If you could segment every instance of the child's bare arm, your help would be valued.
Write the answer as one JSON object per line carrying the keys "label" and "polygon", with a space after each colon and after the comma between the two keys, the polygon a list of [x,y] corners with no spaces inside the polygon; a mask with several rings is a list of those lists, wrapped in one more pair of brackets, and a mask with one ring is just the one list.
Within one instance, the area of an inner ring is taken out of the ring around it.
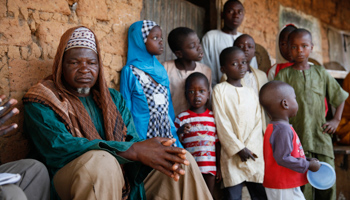
{"label": "child's bare arm", "polygon": [[338,126],[341,119],[342,114],[344,106],[344,102],[343,101],[336,109],[336,111],[334,115],[333,119],[330,119],[332,120],[326,122],[322,127],[324,129],[323,133],[334,134]]}
{"label": "child's bare arm", "polygon": [[220,182],[222,180],[221,169],[220,161],[221,157],[221,146],[220,142],[217,142],[215,147],[216,149],[215,148],[216,154],[216,165],[217,171],[216,178],[216,182]]}

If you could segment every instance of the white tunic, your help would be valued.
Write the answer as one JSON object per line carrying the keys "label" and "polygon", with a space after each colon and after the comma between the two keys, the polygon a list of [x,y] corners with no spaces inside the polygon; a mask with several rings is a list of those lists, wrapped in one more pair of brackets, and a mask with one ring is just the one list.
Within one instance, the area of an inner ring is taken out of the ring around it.
{"label": "white tunic", "polygon": [[[264,171],[263,148],[263,139],[261,113],[258,98],[253,89],[245,86],[241,87],[236,87],[224,81],[216,86],[213,91],[213,108],[217,129],[218,136],[222,146],[221,153],[221,169],[224,185],[226,187],[231,187],[246,181],[259,183],[263,183]],[[242,162],[238,154],[236,154],[245,147],[258,156],[254,162],[251,158],[246,162]]]}
{"label": "white tunic", "polygon": [[[220,70],[221,66],[220,65],[220,60],[219,58],[221,51],[228,47],[232,47],[234,42],[242,33],[238,32],[237,33],[236,35],[227,34],[220,30],[211,30],[204,35],[202,39],[202,44],[204,56],[201,62],[210,67],[212,71],[212,85],[213,87],[220,82],[221,76],[222,78],[222,73]],[[250,64],[253,68],[258,68],[256,59],[254,56]]]}

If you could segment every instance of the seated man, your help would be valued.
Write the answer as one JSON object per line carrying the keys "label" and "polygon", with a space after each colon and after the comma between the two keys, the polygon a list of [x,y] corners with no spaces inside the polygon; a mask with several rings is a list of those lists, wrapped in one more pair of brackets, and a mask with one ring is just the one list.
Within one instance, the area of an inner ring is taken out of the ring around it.
{"label": "seated man", "polygon": [[[39,154],[48,167],[50,174],[53,178],[53,188],[61,199],[147,199],[199,199],[211,199],[210,193],[193,158],[183,148],[171,147],[175,140],[167,138],[153,138],[143,141],[138,138],[132,117],[120,93],[113,89],[108,89],[105,81],[98,41],[92,31],[84,27],[75,27],[66,31],[61,38],[53,64],[53,74],[32,87],[23,98],[25,111],[25,129],[30,135]],[[180,179],[179,175],[184,175]]]}
{"label": "seated man", "polygon": [[[6,184],[0,186],[0,199],[23,200],[29,199],[30,200],[49,200],[50,198],[49,186],[50,186],[49,176],[46,167],[41,163],[35,160],[31,159],[24,159],[15,161],[0,165],[0,174],[4,173],[21,174],[21,179],[14,184]],[[16,108],[12,108],[16,103],[17,105],[17,100],[11,99],[5,103],[1,106],[4,99],[5,99],[5,95],[0,95],[0,137],[15,129],[19,126],[14,123],[9,125],[3,126],[4,123],[13,116],[19,113],[19,110]]]}

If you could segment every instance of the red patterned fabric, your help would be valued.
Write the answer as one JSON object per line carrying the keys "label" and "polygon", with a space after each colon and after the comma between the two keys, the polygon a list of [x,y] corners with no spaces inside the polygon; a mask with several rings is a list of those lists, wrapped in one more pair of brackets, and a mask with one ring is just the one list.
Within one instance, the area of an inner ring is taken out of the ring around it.
{"label": "red patterned fabric", "polygon": [[208,108],[204,113],[198,114],[188,110],[179,114],[175,121],[176,129],[187,123],[191,124],[190,134],[184,134],[182,142],[186,150],[190,152],[196,160],[200,170],[204,174],[209,174],[216,175],[216,160],[215,145],[218,140],[216,132],[216,128],[213,113]]}

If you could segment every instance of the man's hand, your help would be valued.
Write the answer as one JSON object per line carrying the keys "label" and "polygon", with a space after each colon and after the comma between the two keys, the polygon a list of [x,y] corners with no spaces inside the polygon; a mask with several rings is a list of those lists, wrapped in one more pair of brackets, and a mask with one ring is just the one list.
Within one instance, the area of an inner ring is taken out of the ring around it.
{"label": "man's hand", "polygon": [[[170,139],[172,140],[168,140],[164,142],[161,143],[165,146],[171,146],[174,142],[175,144],[176,139]],[[178,181],[180,177],[180,176],[177,172],[173,172],[174,177],[172,178],[176,181]],[[174,170],[178,169],[180,166],[180,164],[179,163],[175,163],[172,168]],[[179,157],[185,160],[186,160],[186,154],[185,156],[186,152],[185,154],[178,154]],[[183,173],[182,175],[184,175]]]}
{"label": "man's hand", "polygon": [[127,159],[135,161],[139,161],[146,165],[151,167],[163,173],[172,178],[176,181],[179,179],[179,175],[184,175],[185,171],[180,167],[180,163],[181,164],[189,165],[189,161],[185,158],[186,150],[181,148],[171,146],[175,141],[175,139],[163,138],[157,137],[138,142],[133,144],[127,151],[117,153],[121,156]]}
{"label": "man's hand", "polygon": [[322,127],[324,131],[323,132],[323,133],[334,134],[338,126],[340,121],[337,119],[333,118],[332,120],[328,121],[324,124],[323,125]]}
{"label": "man's hand", "polygon": [[255,162],[255,159],[256,155],[252,153],[249,149],[245,148],[242,149],[242,150],[238,152],[238,154],[240,157],[242,162],[246,162],[249,158],[253,159]]}
{"label": "man's hand", "polygon": [[10,109],[17,104],[17,100],[13,99],[11,99],[3,104],[2,102],[4,101],[6,97],[5,95],[1,95],[0,98],[0,136],[4,135],[13,130],[17,128],[19,126],[15,123],[11,124],[12,125],[3,126],[4,123],[9,119],[20,112],[19,111],[17,108]]}

